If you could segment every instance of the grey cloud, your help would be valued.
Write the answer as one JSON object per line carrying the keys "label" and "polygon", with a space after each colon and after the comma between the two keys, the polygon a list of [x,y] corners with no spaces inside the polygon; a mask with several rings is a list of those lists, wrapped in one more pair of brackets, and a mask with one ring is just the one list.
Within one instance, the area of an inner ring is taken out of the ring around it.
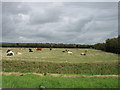
{"label": "grey cloud", "polygon": [[118,4],[118,35],[120,35],[120,1]]}
{"label": "grey cloud", "polygon": [[0,1],[0,42],[2,42],[2,3]]}
{"label": "grey cloud", "polygon": [[66,2],[68,3],[63,3],[67,6],[72,6],[73,8],[76,7],[81,8],[85,7],[83,8],[87,8],[91,9],[89,8],[96,9],[111,9],[109,8],[113,9],[118,7],[118,3],[116,2],[86,2],[88,3],[84,2],[74,2],[70,3],[72,2]]}
{"label": "grey cloud", "polygon": [[[116,36],[117,32],[117,8],[116,10],[117,3],[90,3],[86,2],[88,3],[4,3],[3,6],[3,33],[3,41],[12,42],[46,42],[65,43],[74,43],[91,44],[105,41],[108,37],[109,38]],[[17,8],[12,8],[15,7]]]}
{"label": "grey cloud", "polygon": [[13,14],[11,15],[20,13],[27,14],[31,9],[31,8],[27,6],[20,2],[3,2],[2,4],[2,8],[3,14]]}
{"label": "grey cloud", "polygon": [[50,7],[44,7],[46,8],[43,7],[33,8],[33,10],[30,14],[30,20],[29,21],[30,25],[44,24],[49,23],[55,22],[59,21],[61,13],[62,13],[60,8],[58,7],[52,7],[48,6]]}

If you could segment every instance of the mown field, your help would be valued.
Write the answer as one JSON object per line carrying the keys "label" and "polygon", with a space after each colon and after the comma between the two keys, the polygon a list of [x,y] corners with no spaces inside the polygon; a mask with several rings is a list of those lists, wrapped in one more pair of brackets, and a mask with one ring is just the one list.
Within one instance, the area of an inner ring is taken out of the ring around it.
{"label": "mown field", "polygon": [[[12,48],[11,49],[15,54],[14,56],[6,56],[6,51],[11,48],[8,48],[2,48],[2,71],[5,72],[9,72],[34,73],[40,73],[44,74],[51,73],[61,74],[72,75],[76,74],[79,75],[118,75],[118,55],[116,54],[105,52],[98,50],[92,49],[88,49],[88,52],[86,56],[82,56],[79,54],[85,51],[85,49],[67,49],[73,51],[73,55],[72,55],[65,53],[61,52],[66,49],[62,48],[53,48],[51,52],[49,49],[50,48],[43,48],[42,51],[37,51],[33,48],[32,47],[33,52],[27,52],[29,51],[28,49],[30,48]],[[3,75],[3,87],[6,88],[39,88],[40,85],[42,85],[46,87],[47,88],[98,88],[96,87],[103,88],[117,88],[118,86],[118,78],[110,77],[89,77],[91,78],[83,77],[68,78],[64,77],[52,77],[48,76],[40,77],[33,75],[16,76],[12,75],[8,76]],[[32,80],[34,81],[32,82],[36,82],[35,85],[31,86]],[[22,53],[21,55],[17,55],[16,52],[20,52]],[[25,83],[20,83],[20,82],[24,82]],[[29,77],[29,81],[28,79]],[[55,86],[54,84],[55,82]]]}
{"label": "mown field", "polygon": [[34,47],[33,50],[32,48],[33,52],[27,52],[29,51],[28,49],[30,48],[11,48],[12,51],[16,53],[16,52],[20,52],[23,54],[21,55],[16,55],[12,57],[10,57],[6,56],[6,53],[7,49],[10,49],[8,48],[2,48],[2,59],[5,60],[16,60],[21,61],[19,60],[30,61],[34,61],[47,62],[62,63],[67,63],[65,62],[70,63],[98,63],[102,62],[106,63],[104,62],[108,63],[113,62],[111,63],[119,61],[118,60],[118,56],[115,54],[111,53],[107,53],[99,50],[91,49],[88,50],[88,54],[85,56],[81,56],[80,54],[86,50],[84,49],[67,49],[70,50],[73,52],[73,55],[71,55],[61,52],[66,49],[62,48],[53,48],[51,52],[49,49],[50,48],[43,48],[43,50],[41,51],[36,51]]}

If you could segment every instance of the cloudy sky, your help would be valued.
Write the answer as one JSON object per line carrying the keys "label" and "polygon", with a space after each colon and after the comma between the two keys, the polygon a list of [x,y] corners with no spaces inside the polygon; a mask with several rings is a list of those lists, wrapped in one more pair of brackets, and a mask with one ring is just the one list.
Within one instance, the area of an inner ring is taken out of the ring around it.
{"label": "cloudy sky", "polygon": [[93,44],[98,43],[105,42],[106,39],[116,37],[118,34],[118,3],[116,2],[55,2],[37,2],[39,3],[33,2],[3,2],[2,5],[2,41],[5,42],[17,42],[26,43],[30,42],[35,43],[62,43],[83,44]]}

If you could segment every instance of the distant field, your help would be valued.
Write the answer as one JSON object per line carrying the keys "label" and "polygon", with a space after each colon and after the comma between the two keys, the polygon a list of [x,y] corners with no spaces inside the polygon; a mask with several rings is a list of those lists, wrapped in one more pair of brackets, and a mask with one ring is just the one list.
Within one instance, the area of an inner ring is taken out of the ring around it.
{"label": "distant field", "polygon": [[109,63],[118,62],[118,55],[116,54],[105,52],[99,50],[91,49],[88,50],[88,54],[86,56],[82,56],[79,54],[85,51],[85,49],[67,49],[70,50],[73,52],[73,55],[70,55],[66,53],[61,52],[64,50],[66,49],[60,48],[53,48],[52,52],[51,50],[50,52],[49,48],[43,48],[43,50],[41,51],[36,51],[33,47],[33,50],[32,48],[33,52],[28,52],[28,49],[30,48],[11,48],[11,49],[14,53],[19,52],[23,53],[21,54],[23,55],[18,55],[14,54],[16,55],[11,57],[7,56],[6,57],[6,53],[7,49],[10,49],[8,48],[2,48],[2,60],[16,60],[21,61],[19,60],[28,61],[34,61],[47,62],[62,63],[102,63],[100,62]]}

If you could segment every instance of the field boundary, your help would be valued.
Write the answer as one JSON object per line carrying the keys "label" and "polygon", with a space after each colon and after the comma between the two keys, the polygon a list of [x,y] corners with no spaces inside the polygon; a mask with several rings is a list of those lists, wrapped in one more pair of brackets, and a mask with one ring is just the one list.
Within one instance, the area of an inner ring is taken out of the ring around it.
{"label": "field boundary", "polygon": [[12,72],[0,72],[0,75],[4,75],[8,76],[13,75],[20,76],[27,75],[31,74],[39,76],[44,76],[42,77],[46,76],[59,77],[72,77],[70,78],[75,77],[116,77],[116,78],[120,77],[119,75],[64,75],[58,74],[46,73],[40,74],[42,73],[26,73]]}

